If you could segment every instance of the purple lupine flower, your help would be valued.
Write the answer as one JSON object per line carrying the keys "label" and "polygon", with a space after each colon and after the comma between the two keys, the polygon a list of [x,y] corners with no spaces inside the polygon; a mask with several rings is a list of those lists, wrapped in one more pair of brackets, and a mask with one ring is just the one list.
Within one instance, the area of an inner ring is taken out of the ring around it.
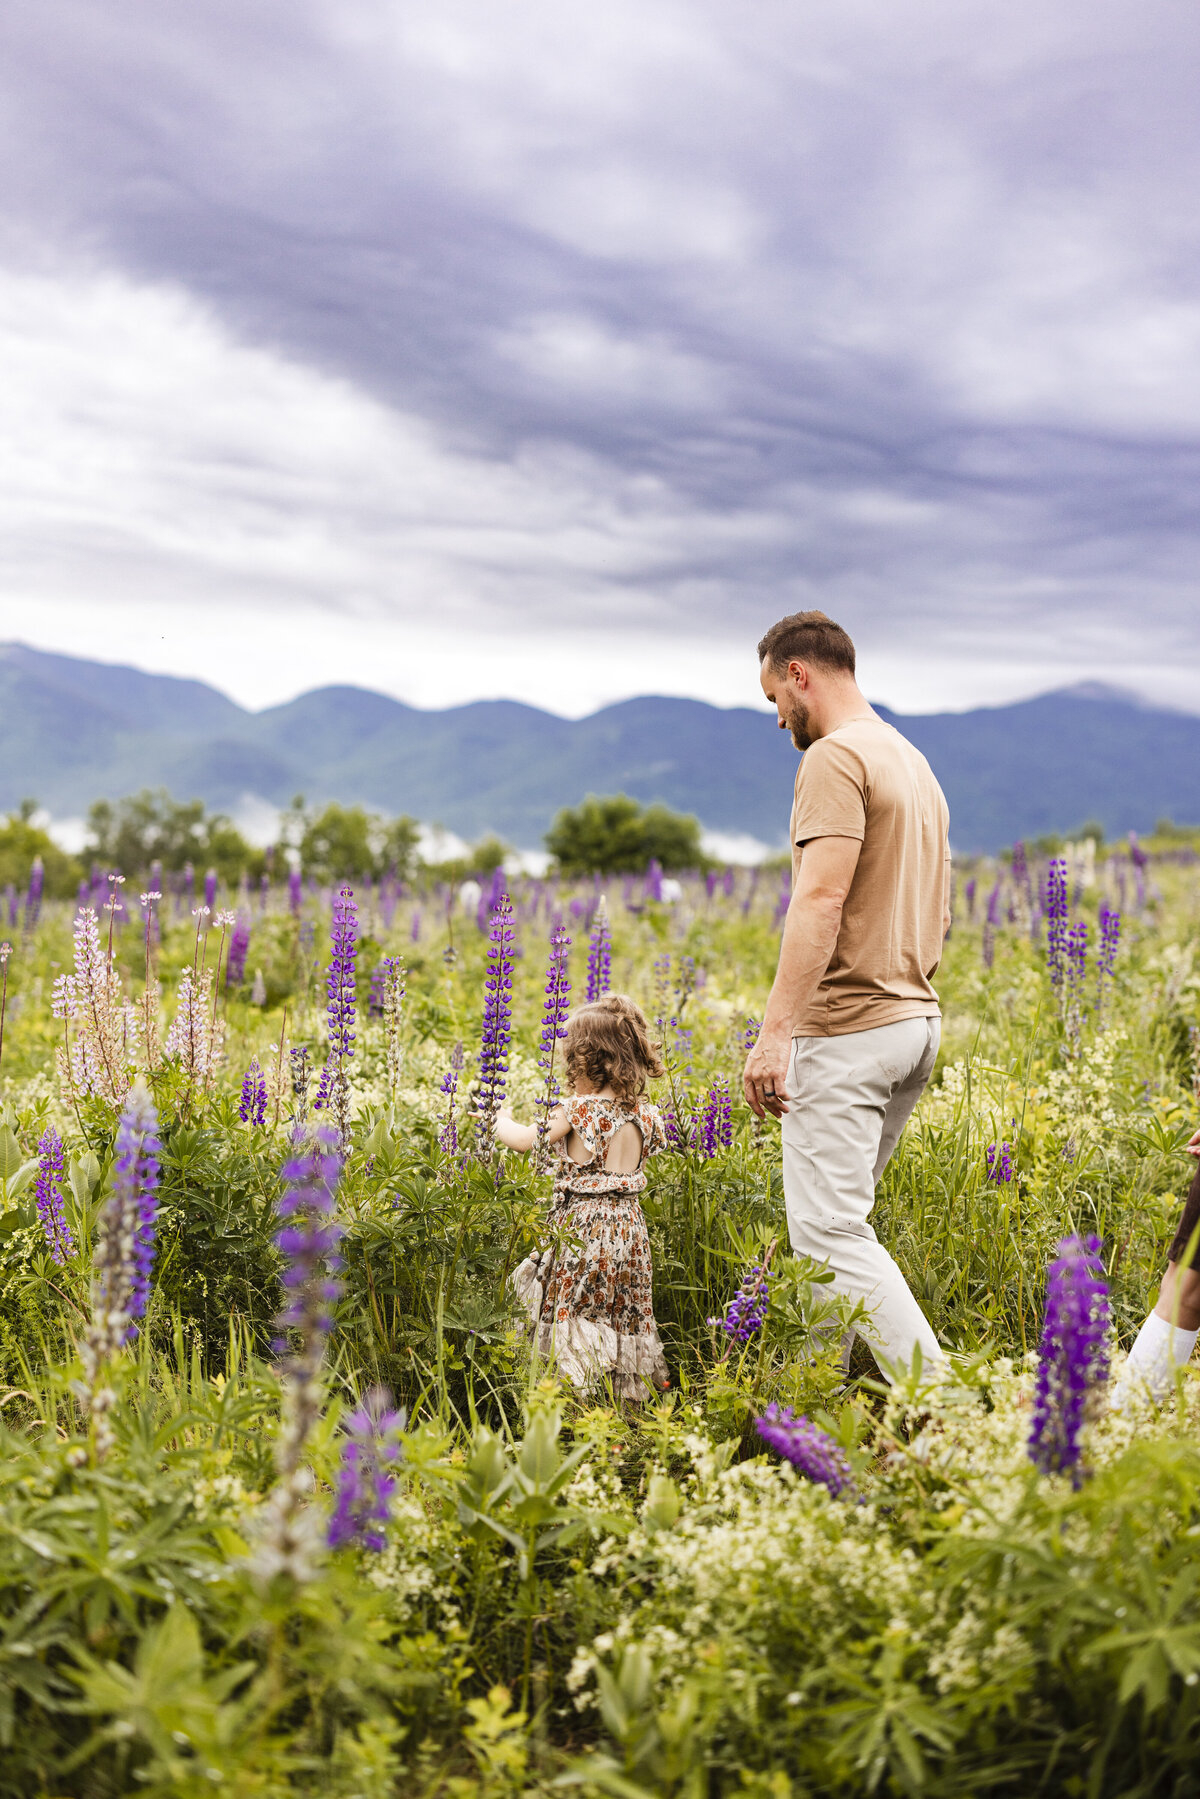
{"label": "purple lupine flower", "polygon": [[204,883],[204,896],[203,903],[212,911],[215,907],[218,878],[217,871],[213,868],[209,868],[206,872]]}
{"label": "purple lupine flower", "polygon": [[322,1073],[314,1109],[330,1109],[338,1125],[339,1140],[343,1153],[348,1149],[350,1138],[350,1098],[348,1062],[354,1054],[356,1010],[357,907],[352,889],[344,884],[332,903],[331,957],[327,975],[327,1005],[328,1057]]}
{"label": "purple lupine flower", "polygon": [[761,1329],[768,1310],[769,1300],[768,1280],[765,1267],[754,1263],[744,1275],[737,1291],[722,1318],[713,1317],[706,1320],[710,1326],[722,1329],[731,1340],[744,1344]]}
{"label": "purple lupine flower", "polygon": [[292,914],[299,915],[302,906],[303,892],[302,872],[298,864],[289,870],[287,882],[289,901],[289,908]]}
{"label": "purple lupine flower", "polygon": [[140,1082],[130,1093],[118,1123],[111,1193],[101,1212],[93,1268],[92,1325],[97,1334],[94,1345],[101,1360],[136,1336],[137,1320],[145,1316],[154,1257],[160,1146],[157,1134],[158,1115],[146,1088]]}
{"label": "purple lupine flower", "polygon": [[15,928],[19,918],[19,910],[18,891],[14,883],[8,882],[5,888],[5,895],[7,904],[8,920],[10,928]]}
{"label": "purple lupine flower", "polygon": [[41,1137],[38,1147],[38,1173],[36,1187],[36,1207],[53,1261],[61,1267],[74,1250],[74,1245],[64,1212],[64,1160],[62,1139],[54,1127],[48,1127]]}
{"label": "purple lupine flower", "polygon": [[501,898],[491,921],[479,1066],[480,1082],[479,1107],[482,1121],[481,1148],[486,1159],[492,1152],[495,1121],[506,1093],[509,1049],[512,1035],[513,946],[515,939],[510,898],[505,892]]}
{"label": "purple lupine flower", "polygon": [[400,1438],[406,1423],[406,1412],[394,1408],[391,1392],[384,1387],[370,1388],[361,1405],[346,1418],[340,1466],[335,1482],[335,1503],[327,1531],[328,1546],[334,1549],[353,1542],[378,1553],[385,1547],[390,1501],[396,1485],[395,1469],[403,1454]]}
{"label": "purple lupine flower", "polygon": [[813,1482],[824,1485],[833,1496],[857,1497],[857,1490],[852,1471],[843,1449],[829,1434],[803,1416],[797,1418],[791,1408],[771,1404],[756,1422],[756,1430],[765,1442]]}
{"label": "purple lupine flower", "polygon": [[1011,870],[1013,887],[1024,896],[1027,904],[1031,903],[1032,897],[1030,878],[1025,843],[1019,839],[1013,845]]}
{"label": "purple lupine flower", "polygon": [[239,912],[232,931],[226,963],[225,987],[241,985],[244,981],[247,957],[250,944],[250,925],[245,912]]}
{"label": "purple lupine flower", "polygon": [[668,1105],[663,1107],[662,1112],[666,1140],[670,1149],[682,1152],[687,1149],[691,1128],[685,1121],[681,1121],[673,1107]]}
{"label": "purple lupine flower", "polygon": [[297,1125],[303,1125],[308,1116],[308,1090],[310,1078],[310,1044],[304,1043],[291,1048],[289,1052],[290,1081],[294,1104],[292,1118]]}
{"label": "purple lupine flower", "polygon": [[371,973],[367,1008],[368,1016],[379,1018],[383,1016],[384,1008],[384,993],[386,977],[386,969],[380,963]]}
{"label": "purple lupine flower", "polygon": [[31,868],[25,902],[25,929],[28,933],[33,930],[37,924],[40,913],[44,887],[44,865],[41,856],[35,856]]}
{"label": "purple lupine flower", "polygon": [[706,897],[710,901],[714,898],[718,877],[715,869],[711,869],[706,872],[705,881]]}
{"label": "purple lupine flower", "polygon": [[139,1082],[130,1093],[119,1121],[111,1192],[99,1215],[92,1266],[90,1315],[78,1345],[85,1379],[85,1405],[91,1417],[97,1459],[103,1459],[115,1441],[108,1415],[116,1395],[105,1372],[107,1363],[137,1334],[137,1319],[145,1315],[153,1259],[160,1147],[157,1136],[157,1115],[147,1089]]}
{"label": "purple lupine flower", "polygon": [[602,896],[596,911],[589,943],[587,967],[587,1002],[592,1003],[609,992],[611,971],[611,938],[606,903]]}
{"label": "purple lupine flower", "polygon": [[1048,1271],[1046,1303],[1028,1455],[1042,1473],[1071,1471],[1075,1484],[1079,1484],[1080,1439],[1090,1395],[1107,1377],[1108,1355],[1109,1298],[1097,1236],[1063,1238]]}
{"label": "purple lupine flower", "polygon": [[308,1503],[312,1479],[302,1465],[306,1446],[321,1414],[323,1396],[321,1376],[327,1341],[333,1325],[332,1309],[340,1294],[338,1245],[343,1231],[335,1216],[335,1194],[341,1166],[333,1130],[318,1130],[315,1140],[285,1163],[282,1173],[287,1185],[276,1209],[283,1224],[275,1239],[284,1261],[281,1280],[287,1302],[276,1320],[280,1333],[273,1346],[281,1359],[284,1393],[282,1422],[275,1453],[279,1479],[254,1524],[258,1545],[253,1561],[257,1575],[264,1581],[282,1573],[299,1582],[312,1578],[314,1556],[324,1535],[319,1516]]}
{"label": "purple lupine flower", "polygon": [[644,885],[644,895],[647,900],[656,901],[662,901],[662,890],[663,870],[661,864],[656,858],[652,858],[647,867]]}
{"label": "purple lupine flower", "polygon": [[1086,922],[1081,922],[1067,932],[1065,1008],[1069,1036],[1077,1047],[1083,1021],[1082,999],[1087,963],[1088,927]]}
{"label": "purple lupine flower", "polygon": [[1000,921],[1001,883],[998,878],[989,896],[982,936],[982,956],[984,967],[989,969],[993,966],[995,950],[995,933]]}
{"label": "purple lupine flower", "polygon": [[1130,831],[1128,835],[1130,858],[1136,869],[1142,870],[1148,863],[1149,858],[1147,853],[1141,845],[1136,832]]}
{"label": "purple lupine flower", "polygon": [[742,1050],[748,1055],[756,1046],[761,1029],[761,1023],[751,1015],[747,1017],[746,1025],[742,1034],[741,1043]]}
{"label": "purple lupine flower", "polygon": [[265,1077],[256,1057],[251,1062],[243,1080],[238,1110],[241,1121],[261,1128],[265,1123],[267,1100],[267,1087]]}
{"label": "purple lupine flower", "polygon": [[295,1330],[301,1338],[300,1349],[291,1362],[315,1369],[323,1357],[325,1343],[333,1327],[332,1308],[341,1294],[341,1283],[336,1277],[343,1264],[337,1251],[344,1229],[335,1216],[335,1193],[342,1166],[335,1133],[327,1128],[316,1131],[312,1145],[286,1162],[281,1173],[287,1185],[276,1209],[283,1222],[275,1240],[285,1264],[280,1277],[287,1301],[277,1320],[281,1335],[275,1341],[276,1354],[286,1354],[287,1341],[282,1332]]}
{"label": "purple lupine flower", "polygon": [[967,902],[968,912],[968,919],[973,922],[975,914],[975,903],[977,887],[977,879],[973,876],[964,883],[964,894]]}
{"label": "purple lupine flower", "polygon": [[732,1102],[727,1079],[720,1075],[710,1087],[698,1120],[697,1141],[704,1160],[712,1160],[719,1148],[729,1148],[732,1143]]}
{"label": "purple lupine flower", "polygon": [[1100,942],[1096,963],[1096,991],[1095,998],[1097,1017],[1101,1016],[1105,991],[1105,983],[1113,978],[1121,926],[1121,913],[1102,904],[1099,912]]}
{"label": "purple lupine flower", "polygon": [[550,955],[544,991],[542,1020],[538,1051],[538,1065],[543,1074],[543,1090],[537,1104],[539,1142],[543,1145],[549,1126],[549,1116],[559,1098],[560,1085],[554,1070],[557,1043],[567,1036],[566,1020],[571,986],[567,976],[569,951],[572,941],[559,922],[552,927],[550,939]]}
{"label": "purple lupine flower", "polygon": [[454,1045],[451,1054],[450,1067],[443,1078],[440,1089],[447,1102],[445,1112],[439,1115],[443,1122],[439,1137],[439,1145],[446,1154],[455,1154],[458,1149],[458,1133],[455,1109],[460,1075],[465,1065],[464,1045],[459,1039]]}
{"label": "purple lupine flower", "polygon": [[403,960],[398,957],[384,957],[379,966],[381,977],[380,1009],[385,1026],[388,1086],[394,1096],[399,1085],[403,1062],[400,1034],[401,1013],[407,990],[407,974]]}
{"label": "purple lupine flower", "polygon": [[1069,909],[1068,900],[1067,867],[1065,859],[1055,858],[1049,863],[1045,912],[1047,920],[1047,964],[1052,985],[1057,991],[1062,987],[1065,976],[1065,955],[1067,944]]}
{"label": "purple lupine flower", "polygon": [[410,931],[411,941],[415,943],[419,942],[421,934],[421,923],[422,915],[420,909],[418,908],[413,911],[411,922]]}
{"label": "purple lupine flower", "polygon": [[998,1145],[994,1142],[988,1145],[985,1151],[986,1167],[986,1179],[995,1184],[1011,1183],[1013,1179],[1012,1146],[1007,1140]]}
{"label": "purple lupine flower", "polygon": [[356,987],[355,964],[358,932],[357,907],[352,889],[344,884],[333,902],[331,934],[331,958],[327,976],[327,1019],[331,1052],[341,1059],[352,1057],[354,1052],[356,1013]]}

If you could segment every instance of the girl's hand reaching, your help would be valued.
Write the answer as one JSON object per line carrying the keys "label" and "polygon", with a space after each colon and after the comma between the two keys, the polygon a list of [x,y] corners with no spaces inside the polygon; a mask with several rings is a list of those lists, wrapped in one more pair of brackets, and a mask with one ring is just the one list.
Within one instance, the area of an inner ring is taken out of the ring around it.
{"label": "girl's hand reaching", "polygon": [[1200,1128],[1193,1135],[1186,1146],[1187,1153],[1196,1158],[1200,1158]]}

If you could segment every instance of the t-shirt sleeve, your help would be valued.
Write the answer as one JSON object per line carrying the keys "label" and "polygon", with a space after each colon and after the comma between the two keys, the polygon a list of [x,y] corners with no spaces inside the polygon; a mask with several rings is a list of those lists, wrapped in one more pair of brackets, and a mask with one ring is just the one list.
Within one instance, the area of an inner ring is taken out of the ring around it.
{"label": "t-shirt sleeve", "polygon": [[848,745],[824,738],[813,744],[805,754],[801,766],[793,815],[793,839],[798,845],[821,837],[838,837],[863,841],[865,837],[866,803],[865,772],[860,756]]}

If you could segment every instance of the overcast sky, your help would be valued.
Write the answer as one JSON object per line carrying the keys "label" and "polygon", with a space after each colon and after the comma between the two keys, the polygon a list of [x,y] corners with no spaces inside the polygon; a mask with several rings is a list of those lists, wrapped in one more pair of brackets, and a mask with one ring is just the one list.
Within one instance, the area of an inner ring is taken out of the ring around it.
{"label": "overcast sky", "polygon": [[903,711],[959,707],[1097,677],[1200,711],[1200,15],[1193,0],[961,0],[606,0],[600,7],[571,0],[203,0],[4,0],[0,44],[0,637],[206,678],[256,706],[335,679],[378,687],[421,705],[506,694],[575,714],[633,692],[687,692],[725,704],[758,702],[753,644],[767,623],[797,606],[823,605],[856,636],[865,689]]}

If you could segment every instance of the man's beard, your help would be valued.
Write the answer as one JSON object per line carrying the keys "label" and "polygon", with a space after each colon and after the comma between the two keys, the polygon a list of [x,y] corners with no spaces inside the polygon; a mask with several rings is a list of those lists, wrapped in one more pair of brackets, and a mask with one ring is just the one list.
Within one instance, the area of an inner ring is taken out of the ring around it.
{"label": "man's beard", "polygon": [[786,715],[786,721],[794,744],[798,751],[805,752],[810,747],[814,739],[809,729],[810,711],[803,701],[798,699],[793,701]]}

